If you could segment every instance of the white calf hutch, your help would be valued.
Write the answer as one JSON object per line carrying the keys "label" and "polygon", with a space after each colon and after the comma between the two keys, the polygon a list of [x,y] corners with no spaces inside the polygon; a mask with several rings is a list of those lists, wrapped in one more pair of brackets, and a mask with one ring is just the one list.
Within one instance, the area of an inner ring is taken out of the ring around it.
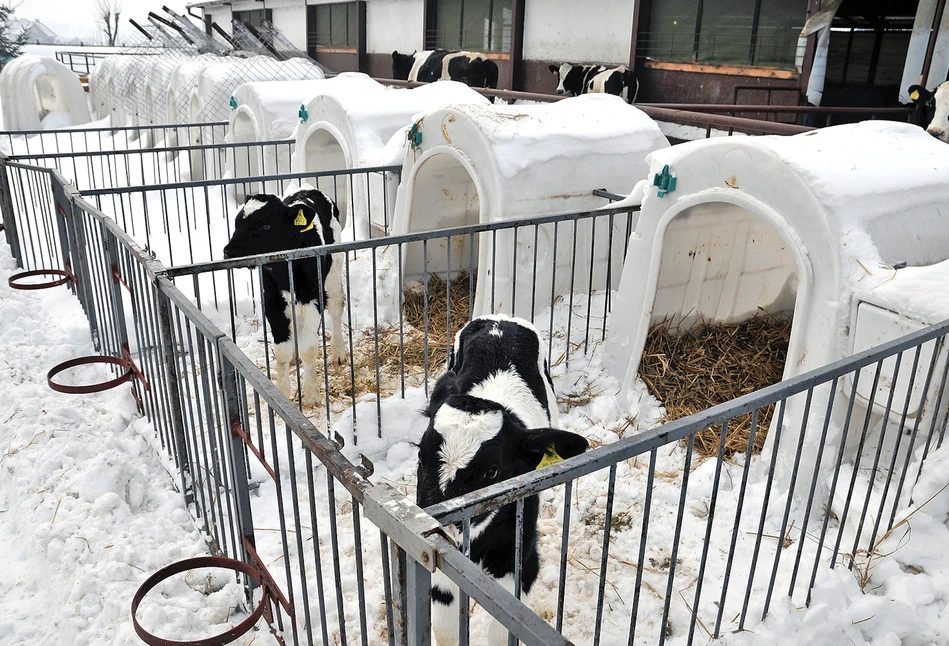
{"label": "white calf hutch", "polygon": [[[234,91],[226,139],[227,143],[250,143],[288,139],[292,136],[299,121],[300,105],[319,92],[320,87],[332,79],[251,82],[241,85]],[[274,151],[268,149],[263,151],[263,160],[254,155],[248,156],[234,155],[233,168],[229,168],[235,177],[246,177],[290,172],[290,156],[282,149]]]}
{"label": "white calf hutch", "polygon": [[91,120],[85,93],[76,74],[67,67],[53,58],[34,56],[21,56],[6,65],[0,73],[0,91],[5,99],[3,103],[3,121],[7,130],[32,130],[60,128],[85,124]]}
{"label": "white calf hutch", "polygon": [[[233,93],[241,85],[247,82],[264,81],[319,79],[323,78],[322,70],[307,60],[296,58],[281,62],[265,56],[248,57],[229,57],[204,67],[198,72],[193,86],[190,91],[188,121],[195,124],[228,121]],[[195,144],[224,143],[220,141],[205,141],[200,128],[192,128],[191,141]],[[203,157],[192,155],[192,171],[195,177],[203,175]]]}
{"label": "white calf hutch", "polygon": [[[949,147],[912,125],[873,120],[789,137],[730,138],[692,142],[657,152],[649,157],[649,179],[636,188],[644,193],[639,221],[630,240],[619,293],[613,304],[605,364],[628,393],[636,377],[649,327],[664,321],[685,330],[697,322],[728,323],[743,321],[761,311],[794,316],[784,374],[787,379],[949,317],[949,299],[933,299],[932,293],[949,293],[949,237]],[[920,399],[933,350],[921,357],[905,425],[912,425],[921,411]],[[903,401],[910,381],[914,358],[904,356],[893,401]],[[856,404],[868,407],[874,372],[868,368],[858,381]],[[873,400],[876,424],[885,412],[889,380]],[[840,422],[852,387],[844,383],[835,404],[835,421]],[[817,446],[806,447],[803,465],[808,463]],[[898,423],[904,410],[891,410],[890,421]],[[788,425],[801,414],[789,405]],[[942,375],[944,350],[935,374]],[[793,441],[781,446],[793,455]]]}
{"label": "white calf hutch", "polygon": [[[397,131],[409,127],[418,113],[454,104],[488,105],[488,100],[467,86],[456,82],[442,82],[413,89],[389,89],[366,77],[351,74],[338,76],[339,83],[327,86],[303,105],[300,113],[302,120],[297,130],[293,166],[294,172],[306,172],[367,167],[401,162],[402,134],[387,154],[387,145]],[[377,186],[365,187],[365,177],[354,177],[353,195],[355,203],[349,206],[348,178],[340,177],[334,192],[342,214],[352,219],[356,238],[368,238],[370,223],[376,235],[388,229],[382,213],[390,213],[396,190],[395,185],[383,189],[381,177]],[[369,215],[367,201],[381,206]],[[388,198],[389,203],[385,209],[381,208]]]}
{"label": "white calf hutch", "polygon": [[[591,192],[599,187],[627,193],[647,171],[646,155],[669,145],[656,123],[636,108],[611,95],[586,95],[552,104],[500,106],[474,105],[448,107],[421,115],[410,134],[411,145],[407,146],[392,231],[395,235],[434,229],[581,211],[603,207],[603,200]],[[548,305],[552,288],[555,293],[605,287],[611,233],[606,225],[594,230],[591,223],[542,226],[537,242],[536,268],[533,236],[515,239],[511,230],[497,234],[497,254],[490,253],[490,245],[471,246],[467,235],[452,243],[450,267],[448,249],[429,247],[427,257],[422,252],[406,254],[406,278],[428,273],[456,274],[474,254],[479,278],[473,315],[501,312],[525,316]],[[572,245],[581,250],[576,265],[593,267],[592,286],[587,272],[573,273],[570,264]],[[611,263],[616,277],[622,264],[622,254],[612,254]],[[626,234],[625,218],[614,225],[613,237]]]}
{"label": "white calf hutch", "polygon": [[[315,97],[325,92],[353,92],[360,96],[367,92],[383,91],[383,86],[366,75],[358,73],[343,73],[330,78],[309,80],[256,82],[243,84],[234,91],[227,138],[228,143],[247,143],[291,139],[295,148],[299,128],[307,105]],[[293,156],[284,146],[276,149],[268,148],[261,150],[261,157],[235,155],[232,171],[235,177],[246,177],[291,172]],[[338,161],[335,155],[328,160],[329,166],[318,167],[314,170],[332,170],[349,167],[331,164]]]}

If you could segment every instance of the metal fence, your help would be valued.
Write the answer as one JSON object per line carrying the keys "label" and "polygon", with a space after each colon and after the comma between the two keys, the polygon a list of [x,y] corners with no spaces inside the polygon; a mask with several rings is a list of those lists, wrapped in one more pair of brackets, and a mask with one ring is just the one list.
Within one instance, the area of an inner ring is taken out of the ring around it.
{"label": "metal fence", "polygon": [[[86,312],[97,349],[105,355],[124,358],[134,367],[133,388],[164,449],[174,461],[180,486],[213,551],[251,563],[275,594],[271,630],[290,643],[430,643],[430,574],[438,569],[460,588],[459,643],[479,643],[487,616],[495,617],[524,643],[690,643],[748,627],[769,611],[777,593],[805,603],[821,569],[835,566],[867,571],[883,536],[901,526],[896,511],[906,505],[926,455],[943,441],[947,424],[945,343],[949,322],[706,411],[590,451],[584,455],[422,511],[404,497],[410,483],[370,482],[373,466],[358,455],[385,433],[386,406],[401,399],[423,402],[455,332],[472,316],[499,308],[535,321],[550,343],[549,363],[588,365],[606,331],[610,289],[617,284],[636,209],[617,208],[349,242],[328,247],[224,261],[218,260],[237,202],[224,196],[242,182],[284,190],[291,182],[327,180],[331,196],[339,177],[395,173],[387,168],[75,192],[58,170],[1,160],[0,201],[6,238],[20,267],[65,270]],[[330,255],[345,265],[347,361],[343,366],[319,365],[323,402],[315,407],[283,395],[269,379],[271,340],[260,302],[261,273],[267,265]],[[521,519],[526,498],[541,499],[541,551],[545,564],[528,607],[467,557],[474,516],[512,504]],[[696,433],[711,427],[723,437],[740,415],[752,415],[748,448],[701,460],[694,451]],[[881,385],[901,380],[910,382],[902,398]],[[767,432],[767,452],[754,456],[754,439]],[[859,400],[858,382],[872,382],[870,401]],[[461,529],[462,545],[453,543],[449,523]],[[198,243],[191,233],[219,229]],[[760,422],[767,408],[775,410],[770,425]]]}
{"label": "metal fence", "polygon": [[[167,125],[110,126],[54,130],[8,131],[0,132],[0,152],[10,156],[29,156],[71,155],[101,151],[125,151],[150,147],[162,144],[166,146],[187,146],[198,145],[203,140],[208,143],[223,142],[228,122],[212,122],[208,123],[186,123]],[[61,162],[67,170],[69,165]]]}

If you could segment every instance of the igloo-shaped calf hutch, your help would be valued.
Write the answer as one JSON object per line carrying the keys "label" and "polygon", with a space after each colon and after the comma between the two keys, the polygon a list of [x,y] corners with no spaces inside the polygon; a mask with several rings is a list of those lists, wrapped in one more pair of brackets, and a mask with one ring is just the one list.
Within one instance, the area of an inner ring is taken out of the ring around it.
{"label": "igloo-shaped calf hutch", "polygon": [[[198,74],[189,99],[189,123],[196,124],[229,121],[233,94],[239,86],[247,82],[260,81],[323,79],[323,70],[310,61],[299,58],[280,61],[264,56],[254,56],[249,58],[227,57],[202,68]],[[227,160],[214,158],[214,151],[207,151],[202,155],[192,155],[192,174],[196,177],[204,175],[219,177],[223,175]],[[224,143],[224,141],[211,141],[206,128],[194,126],[191,133],[192,143],[209,144]]]}
{"label": "igloo-shaped calf hutch", "polygon": [[[297,131],[293,166],[294,172],[315,172],[378,166],[401,162],[401,146],[386,148],[395,133],[412,125],[415,115],[450,105],[489,105],[487,99],[466,85],[451,81],[435,83],[412,89],[387,88],[360,74],[341,75],[321,88],[320,92],[302,107],[301,114],[304,119]],[[388,233],[397,190],[397,178],[388,176],[389,186],[381,175],[351,177],[337,176],[334,187],[319,185],[333,194],[344,216],[353,223],[355,238],[375,237]],[[390,158],[393,150],[397,152],[395,159]],[[354,203],[349,205],[351,195]]]}
{"label": "igloo-shaped calf hutch", "polygon": [[2,108],[5,127],[10,130],[32,130],[62,128],[88,123],[91,119],[85,93],[76,74],[63,64],[52,58],[28,55],[18,57],[6,65],[0,73],[0,89],[4,98]]}
{"label": "igloo-shaped calf hutch", "polygon": [[[685,330],[695,323],[736,323],[763,311],[793,317],[783,377],[787,379],[949,317],[946,282],[949,253],[949,147],[913,126],[883,120],[834,127],[790,137],[723,138],[686,143],[650,155],[649,179],[636,188],[644,192],[639,219],[631,237],[617,297],[613,301],[604,365],[631,395],[650,327],[664,322]],[[893,398],[905,397],[911,378],[915,385],[906,423],[911,426],[921,411],[923,377],[933,353],[931,346],[913,377],[913,357],[905,353]],[[853,403],[879,425],[886,411],[886,396],[872,396],[873,369],[860,375]],[[805,446],[782,442],[779,481],[786,483],[796,450],[802,450],[802,468],[813,468],[820,432],[810,434]],[[852,389],[852,380],[842,379],[833,405],[830,435],[840,432]],[[784,420],[787,429],[802,423],[803,401],[791,399]],[[816,396],[807,424],[822,422],[820,397]],[[675,177],[675,185],[661,191],[662,176]],[[903,410],[890,412],[889,423],[899,423]],[[887,375],[892,363],[883,365]]]}
{"label": "igloo-shaped calf hutch", "polygon": [[[406,151],[393,226],[394,235],[484,223],[512,221],[523,218],[588,211],[604,206],[604,201],[592,193],[598,187],[626,193],[647,173],[646,155],[669,145],[655,122],[639,110],[612,95],[585,95],[551,104],[502,106],[486,105],[454,106],[426,113],[417,122],[417,134]],[[424,254],[420,245],[404,254],[406,280],[417,280],[427,272],[446,278],[468,268],[475,257],[477,276],[473,315],[503,312],[528,318],[548,306],[553,295],[604,288],[612,274],[614,285],[620,274],[623,254],[611,251],[611,240],[623,240],[628,233],[626,217],[602,220],[540,225],[537,231],[508,229],[478,236],[459,236],[450,246],[429,244]]]}
{"label": "igloo-shaped calf hutch", "polygon": [[[291,160],[296,142],[296,133],[301,120],[302,108],[315,96],[330,89],[348,85],[379,90],[382,86],[364,74],[354,73],[343,73],[331,78],[304,80],[288,80],[245,83],[236,89],[234,93],[226,142],[231,143],[247,143],[284,140],[290,140],[290,145],[261,148],[260,154],[236,154],[228,157],[228,170],[236,177],[250,177],[291,172]],[[238,184],[238,199],[243,200],[242,187]],[[278,190],[274,184],[266,189],[272,192]]]}

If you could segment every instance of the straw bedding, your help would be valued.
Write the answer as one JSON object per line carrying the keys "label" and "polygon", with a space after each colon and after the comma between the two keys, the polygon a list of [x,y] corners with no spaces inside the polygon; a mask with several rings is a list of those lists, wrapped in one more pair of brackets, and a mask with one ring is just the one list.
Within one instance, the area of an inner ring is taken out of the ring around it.
{"label": "straw bedding", "polygon": [[[791,327],[790,317],[760,314],[739,324],[698,325],[684,333],[663,323],[655,325],[649,332],[638,373],[654,395],[664,404],[667,414],[665,422],[693,414],[782,380]],[[723,454],[727,457],[747,451],[752,419],[751,413],[729,421]],[[718,455],[721,437],[721,426],[706,428],[695,436],[695,450],[705,457]],[[762,450],[774,405],[759,410],[753,452]]]}

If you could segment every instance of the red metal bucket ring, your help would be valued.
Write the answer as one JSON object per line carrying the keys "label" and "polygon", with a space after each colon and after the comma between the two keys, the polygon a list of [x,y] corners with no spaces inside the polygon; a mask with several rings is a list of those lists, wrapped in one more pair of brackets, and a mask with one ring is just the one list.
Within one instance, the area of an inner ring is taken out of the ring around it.
{"label": "red metal bucket ring", "polygon": [[[87,394],[101,392],[118,386],[127,381],[131,380],[134,375],[134,369],[127,360],[121,358],[106,356],[90,356],[73,359],[59,364],[48,371],[47,378],[49,387],[55,391],[70,394]],[[124,373],[114,379],[101,383],[76,386],[61,384],[53,381],[53,377],[64,371],[81,365],[94,364],[97,363],[117,365],[125,369]]]}
{"label": "red metal bucket ring", "polygon": [[[64,270],[52,269],[43,269],[23,272],[12,275],[8,278],[8,286],[14,289],[25,290],[36,290],[54,287],[64,284],[74,279],[73,274]],[[30,283],[20,284],[15,282],[25,278],[43,275],[60,276],[61,278],[42,283]]]}
{"label": "red metal bucket ring", "polygon": [[162,638],[146,631],[139,623],[136,615],[138,607],[148,592],[161,582],[176,574],[198,568],[217,568],[234,570],[245,574],[257,583],[261,585],[261,576],[257,569],[251,565],[238,560],[222,557],[197,557],[176,562],[156,572],[143,582],[133,598],[131,606],[132,621],[135,632],[149,646],[223,646],[248,632],[264,614],[270,599],[267,587],[263,585],[263,592],[260,603],[244,621],[219,635],[190,641],[179,641]]}

